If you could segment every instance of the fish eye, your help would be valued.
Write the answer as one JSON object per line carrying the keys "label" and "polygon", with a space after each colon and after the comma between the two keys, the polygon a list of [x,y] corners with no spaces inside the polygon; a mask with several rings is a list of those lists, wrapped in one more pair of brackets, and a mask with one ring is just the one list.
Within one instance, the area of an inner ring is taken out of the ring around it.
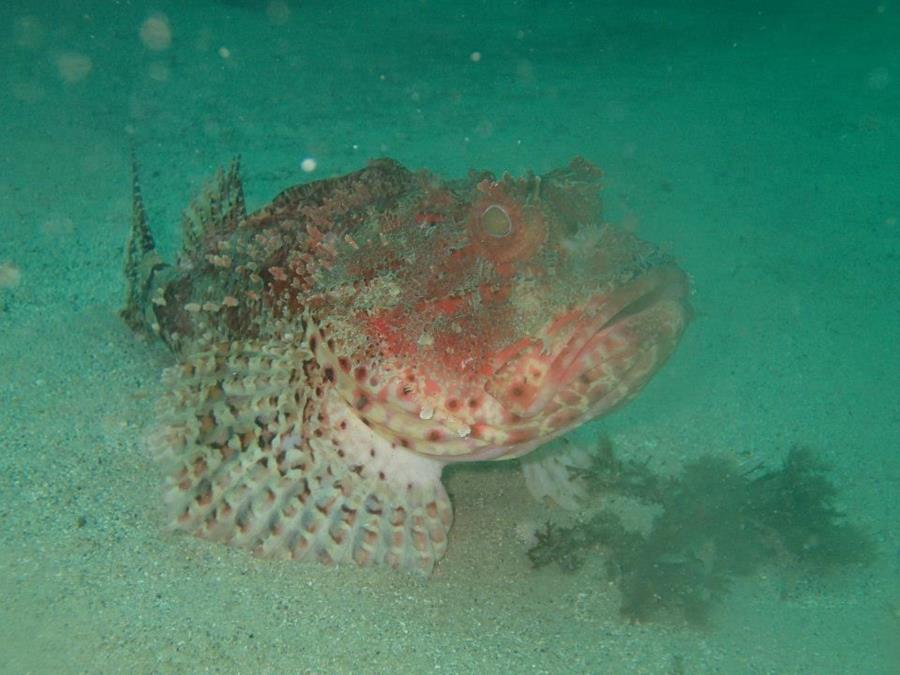
{"label": "fish eye", "polygon": [[483,212],[480,219],[481,224],[484,230],[488,235],[499,238],[509,235],[512,231],[512,222],[510,217],[506,210],[500,205],[495,204],[486,208]]}

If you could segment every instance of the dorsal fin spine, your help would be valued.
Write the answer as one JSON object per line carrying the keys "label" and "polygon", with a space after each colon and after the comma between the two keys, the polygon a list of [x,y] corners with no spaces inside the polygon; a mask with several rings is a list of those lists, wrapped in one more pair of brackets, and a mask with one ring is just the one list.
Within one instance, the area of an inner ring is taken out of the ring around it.
{"label": "dorsal fin spine", "polygon": [[121,311],[121,316],[132,329],[141,332],[159,332],[151,308],[151,296],[154,287],[153,280],[155,273],[167,266],[157,252],[144,205],[140,188],[138,163],[133,147],[131,153],[132,185],[132,212],[130,232],[125,251],[124,272],[126,283],[125,305]]}

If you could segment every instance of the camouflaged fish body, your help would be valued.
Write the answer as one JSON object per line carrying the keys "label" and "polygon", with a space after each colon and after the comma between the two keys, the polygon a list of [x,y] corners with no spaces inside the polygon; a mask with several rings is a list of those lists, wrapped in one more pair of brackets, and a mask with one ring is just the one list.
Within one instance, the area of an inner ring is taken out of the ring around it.
{"label": "camouflaged fish body", "polygon": [[171,468],[167,495],[176,528],[252,549],[260,555],[391,566],[428,572],[445,551],[453,513],[439,476],[446,463],[517,457],[630,399],[672,353],[688,318],[686,276],[652,246],[599,221],[599,170],[580,158],[563,170],[516,179],[473,172],[464,180],[445,181],[427,172],[410,172],[392,160],[378,160],[356,173],[290,188],[253,214],[246,214],[237,163],[221,174],[184,214],[182,254],[173,266],[157,255],[136,182],[131,237],[126,254],[127,295],[122,317],[135,329],[159,336],[176,353],[179,363],[167,371],[160,429],[152,443]]}

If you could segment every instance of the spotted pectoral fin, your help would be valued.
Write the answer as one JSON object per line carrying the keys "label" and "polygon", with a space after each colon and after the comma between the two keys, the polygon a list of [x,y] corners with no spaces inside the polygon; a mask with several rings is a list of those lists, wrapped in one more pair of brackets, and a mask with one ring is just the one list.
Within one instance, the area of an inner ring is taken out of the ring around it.
{"label": "spotted pectoral fin", "polygon": [[520,458],[527,488],[534,498],[549,505],[573,511],[583,507],[589,495],[588,487],[583,479],[577,475],[579,469],[588,469],[594,461],[594,453],[585,445],[567,436],[563,436],[544,445],[534,452]]}
{"label": "spotted pectoral fin", "polygon": [[250,549],[261,556],[317,560],[328,563],[382,564],[428,573],[444,552],[453,511],[440,480],[441,464],[406,452],[395,453],[326,390],[309,388],[302,361],[310,356],[295,348],[279,348],[257,343],[232,344],[195,355],[169,372],[163,427],[153,443],[171,465],[167,496],[175,529]]}

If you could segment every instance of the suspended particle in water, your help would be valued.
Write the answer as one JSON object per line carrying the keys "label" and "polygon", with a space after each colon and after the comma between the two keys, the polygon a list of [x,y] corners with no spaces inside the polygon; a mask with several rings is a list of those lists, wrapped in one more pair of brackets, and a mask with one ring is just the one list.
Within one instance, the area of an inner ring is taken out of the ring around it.
{"label": "suspended particle in water", "polygon": [[21,278],[21,271],[13,262],[0,262],[0,289],[5,288],[13,288],[19,285]]}
{"label": "suspended particle in water", "polygon": [[159,82],[165,82],[169,80],[170,76],[169,65],[161,61],[154,61],[148,65],[147,72],[150,79]]}
{"label": "suspended particle in water", "polygon": [[172,32],[168,19],[165,15],[157,13],[150,16],[141,24],[139,34],[141,41],[147,49],[154,51],[163,51],[167,49],[171,46],[172,38]]}
{"label": "suspended particle in water", "polygon": [[291,11],[287,3],[282,0],[274,0],[269,2],[266,8],[266,13],[270,22],[276,25],[283,25],[289,20]]}
{"label": "suspended particle in water", "polygon": [[14,43],[16,47],[28,49],[37,49],[44,43],[46,35],[46,29],[37,17],[27,15],[16,18],[13,25],[13,31]]}
{"label": "suspended particle in water", "polygon": [[74,52],[67,52],[60,55],[56,61],[57,68],[60,78],[67,84],[73,84],[85,79],[91,71],[93,64],[91,59],[86,55]]}
{"label": "suspended particle in water", "polygon": [[873,70],[867,75],[866,82],[869,88],[875,90],[882,90],[888,87],[892,80],[890,72],[886,67],[878,67]]}

